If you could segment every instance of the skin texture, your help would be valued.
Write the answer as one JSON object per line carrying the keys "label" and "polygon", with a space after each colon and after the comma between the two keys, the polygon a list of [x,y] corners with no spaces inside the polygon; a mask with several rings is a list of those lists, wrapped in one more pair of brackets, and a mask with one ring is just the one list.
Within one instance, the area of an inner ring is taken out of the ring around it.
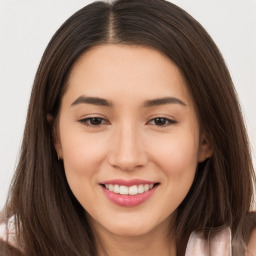
{"label": "skin texture", "polygon": [[256,229],[253,229],[250,239],[248,246],[248,249],[246,253],[245,252],[245,256],[251,256],[256,255]]}
{"label": "skin texture", "polygon": [[[95,47],[83,54],[75,64],[69,77],[67,90],[62,99],[59,115],[59,120],[54,133],[55,147],[59,157],[63,159],[67,179],[72,192],[87,212],[87,216],[95,232],[100,236],[106,250],[111,255],[175,255],[174,238],[170,247],[171,226],[175,219],[175,211],[190,189],[198,163],[211,156],[212,150],[204,133],[200,129],[194,104],[179,70],[174,63],[157,51],[148,47],[116,45],[109,44]],[[135,207],[121,207],[111,202],[104,194],[100,183],[114,179],[121,179],[125,180],[140,179],[151,181],[159,184],[152,196],[145,202]],[[73,103],[81,96],[102,98],[108,100],[110,106],[104,106],[79,102]],[[174,97],[185,104],[175,102],[151,106],[145,106],[146,101],[157,99],[166,97]],[[88,118],[99,117],[93,125]],[[159,126],[158,117],[163,118]]]}

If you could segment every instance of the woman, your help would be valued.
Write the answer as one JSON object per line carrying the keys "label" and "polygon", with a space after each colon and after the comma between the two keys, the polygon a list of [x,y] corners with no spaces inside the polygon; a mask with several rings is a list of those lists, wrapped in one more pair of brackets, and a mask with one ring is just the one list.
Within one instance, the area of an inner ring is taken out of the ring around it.
{"label": "woman", "polygon": [[44,54],[36,76],[30,102],[19,164],[16,171],[6,209],[8,224],[3,227],[3,255],[110,255],[198,255],[252,255],[256,253],[255,235],[253,229],[255,225],[255,215],[250,212],[252,202],[254,175],[245,128],[231,78],[220,53],[212,40],[199,23],[177,6],[162,0],[119,0],[112,3],[96,2],[82,9],[69,18],[54,35]]}

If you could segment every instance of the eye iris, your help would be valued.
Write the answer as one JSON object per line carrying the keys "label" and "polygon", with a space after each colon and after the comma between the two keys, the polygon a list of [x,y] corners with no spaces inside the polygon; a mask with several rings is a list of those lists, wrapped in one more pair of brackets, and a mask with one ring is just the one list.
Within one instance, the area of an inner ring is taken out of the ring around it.
{"label": "eye iris", "polygon": [[156,118],[155,120],[155,124],[161,126],[165,125],[166,123],[166,119],[164,118]]}
{"label": "eye iris", "polygon": [[102,119],[100,118],[90,118],[90,121],[91,125],[100,125],[102,123]]}

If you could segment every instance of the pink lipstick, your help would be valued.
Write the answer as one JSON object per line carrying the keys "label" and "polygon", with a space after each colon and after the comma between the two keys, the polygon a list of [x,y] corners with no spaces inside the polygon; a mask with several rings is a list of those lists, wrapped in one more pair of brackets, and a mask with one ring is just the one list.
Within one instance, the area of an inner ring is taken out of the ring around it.
{"label": "pink lipstick", "polygon": [[109,200],[114,203],[120,206],[125,207],[133,207],[141,204],[150,198],[156,190],[159,183],[143,180],[138,179],[128,180],[114,179],[116,180],[110,180],[100,183],[102,187],[104,193]]}

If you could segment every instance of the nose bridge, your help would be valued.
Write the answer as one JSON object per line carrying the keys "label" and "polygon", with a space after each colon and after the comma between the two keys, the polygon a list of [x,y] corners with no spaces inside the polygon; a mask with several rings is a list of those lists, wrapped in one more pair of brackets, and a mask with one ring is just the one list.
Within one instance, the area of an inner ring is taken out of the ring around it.
{"label": "nose bridge", "polygon": [[143,148],[142,137],[139,128],[133,123],[128,124],[124,122],[117,127],[113,136],[114,136],[113,141],[113,150],[110,157],[112,165],[119,168],[123,170],[131,170],[137,167],[140,167],[144,165],[146,160],[146,156]]}

